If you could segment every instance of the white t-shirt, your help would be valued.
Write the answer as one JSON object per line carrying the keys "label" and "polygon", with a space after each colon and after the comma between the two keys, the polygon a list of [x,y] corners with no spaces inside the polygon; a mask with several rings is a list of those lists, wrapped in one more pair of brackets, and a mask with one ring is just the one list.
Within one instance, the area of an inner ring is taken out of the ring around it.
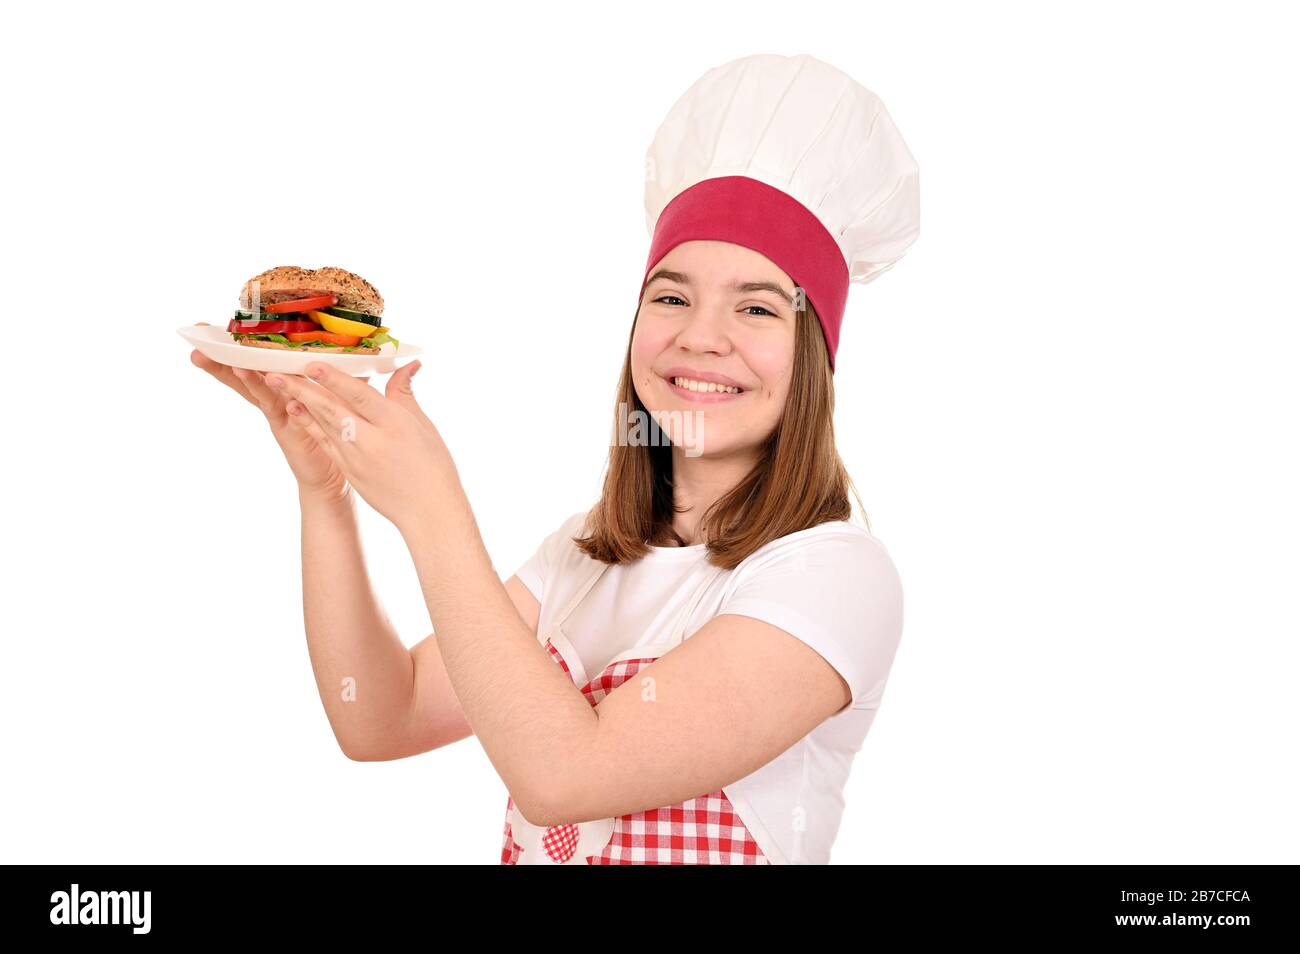
{"label": "white t-shirt", "polygon": [[[852,691],[852,702],[759,770],[725,787],[725,792],[771,863],[827,863],[843,810],[842,794],[854,755],[860,748],[880,704],[902,631],[902,587],[888,551],[868,530],[846,521],[835,521],[794,533],[765,544],[729,572],[708,564],[706,546],[656,547],[634,564],[609,566],[564,624],[564,632],[588,675],[600,673],[611,660],[635,647],[662,645],[682,613],[689,613],[683,633],[686,639],[716,615],[730,613],[754,617],[779,627],[815,649],[841,674]],[[516,573],[541,604],[538,633],[547,633],[554,616],[591,574],[594,561],[576,548],[571,538],[582,533],[585,510],[570,516]]]}

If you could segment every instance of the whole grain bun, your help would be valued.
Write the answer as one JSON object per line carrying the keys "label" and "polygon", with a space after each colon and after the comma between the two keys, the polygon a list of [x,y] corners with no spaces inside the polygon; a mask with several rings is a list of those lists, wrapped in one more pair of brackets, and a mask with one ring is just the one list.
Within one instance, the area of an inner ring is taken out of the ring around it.
{"label": "whole grain bun", "polygon": [[251,297],[254,283],[258,283],[259,301],[262,306],[307,297],[313,294],[337,294],[339,299],[339,307],[362,312],[378,317],[382,315],[384,304],[382,297],[374,286],[358,275],[338,267],[329,266],[314,270],[288,265],[274,267],[250,279],[241,290],[239,298],[241,308],[248,310],[252,307]]}
{"label": "whole grain bun", "polygon": [[313,345],[301,346],[293,346],[273,341],[244,339],[239,339],[238,343],[245,346],[273,349],[330,352],[352,354],[380,354],[380,347],[368,347],[354,346],[352,352],[342,352],[338,347],[317,346]]}

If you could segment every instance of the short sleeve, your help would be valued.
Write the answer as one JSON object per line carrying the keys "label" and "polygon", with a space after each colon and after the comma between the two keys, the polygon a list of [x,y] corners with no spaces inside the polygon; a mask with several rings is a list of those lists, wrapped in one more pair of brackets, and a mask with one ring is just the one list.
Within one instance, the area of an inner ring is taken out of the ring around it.
{"label": "short sleeve", "polygon": [[862,528],[849,527],[824,533],[809,531],[773,542],[773,550],[747,568],[730,595],[725,596],[717,614],[737,614],[759,619],[781,628],[818,652],[844,678],[852,693],[853,708],[878,708],[902,633],[902,587],[897,571],[883,544]]}
{"label": "short sleeve", "polygon": [[515,573],[538,601],[543,603],[551,568],[557,564],[562,548],[573,548],[572,537],[578,534],[587,511],[581,511],[570,516],[561,526],[546,537],[534,553]]}

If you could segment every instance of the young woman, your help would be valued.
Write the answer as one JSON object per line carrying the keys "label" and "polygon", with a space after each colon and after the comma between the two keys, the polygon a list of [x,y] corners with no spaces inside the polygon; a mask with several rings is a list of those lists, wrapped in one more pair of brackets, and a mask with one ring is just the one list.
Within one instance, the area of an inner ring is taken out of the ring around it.
{"label": "young woman", "polygon": [[[566,519],[504,585],[494,570],[449,451],[412,392],[417,361],[392,374],[383,393],[325,364],[308,365],[308,378],[234,370],[192,353],[192,360],[263,409],[300,485],[304,600],[309,649],[322,700],[343,752],[357,760],[401,759],[475,734],[509,791],[500,860],[506,863],[822,863],[829,860],[850,767],[880,704],[902,630],[902,589],[884,545],[850,520],[849,481],[833,442],[834,360],[848,282],[868,280],[893,263],[916,235],[915,166],[875,95],[811,57],[759,56],[711,70],[675,106],[652,145],[647,210],[653,241],[622,372],[614,441],[601,500]],[[355,492],[396,525],[412,553],[435,633],[408,651],[390,625],[369,585],[355,518]],[[874,157],[869,169],[829,161],[808,181],[763,182],[750,165],[742,175],[720,145],[775,135],[793,165],[819,160],[815,146]],[[839,204],[813,202],[832,180],[858,186]],[[362,689],[358,703],[339,693],[346,678]],[[722,100],[746,102],[744,110],[710,108]]]}

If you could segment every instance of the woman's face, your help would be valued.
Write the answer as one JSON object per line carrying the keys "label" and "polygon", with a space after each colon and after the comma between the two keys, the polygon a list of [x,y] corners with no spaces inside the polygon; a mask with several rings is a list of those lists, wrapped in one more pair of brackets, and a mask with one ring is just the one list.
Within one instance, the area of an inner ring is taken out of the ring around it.
{"label": "woman's face", "polygon": [[[637,396],[668,436],[690,456],[729,454],[757,447],[770,435],[781,417],[790,383],[796,338],[795,285],[786,273],[758,252],[727,242],[695,239],[674,247],[651,271],[637,314],[631,349],[631,368]],[[741,387],[738,394],[705,389],[709,380]]]}

